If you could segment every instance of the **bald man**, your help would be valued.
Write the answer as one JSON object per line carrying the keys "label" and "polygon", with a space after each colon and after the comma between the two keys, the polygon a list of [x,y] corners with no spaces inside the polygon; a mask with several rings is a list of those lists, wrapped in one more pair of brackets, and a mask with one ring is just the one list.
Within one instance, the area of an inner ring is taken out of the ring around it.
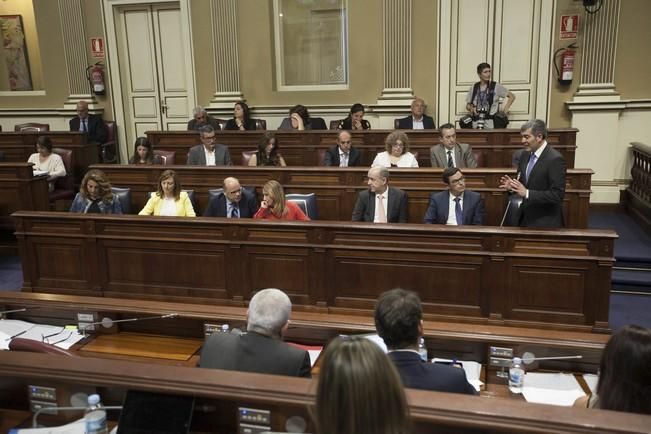
{"label": "bald man", "polygon": [[398,120],[398,129],[435,129],[435,124],[433,118],[424,114],[426,107],[425,101],[421,98],[417,97],[412,101],[411,108],[411,115]]}
{"label": "bald man", "polygon": [[399,189],[389,186],[389,170],[385,167],[381,166],[371,167],[367,174],[367,184],[369,188],[360,192],[352,215],[352,221],[360,221],[380,223],[407,223],[408,219],[407,213],[408,205],[407,193]]}
{"label": "bald man", "polygon": [[204,216],[215,217],[238,218],[252,218],[258,209],[258,202],[254,192],[243,189],[237,179],[233,177],[227,177],[223,183],[223,192],[212,197],[209,202],[208,206],[204,213]]}
{"label": "bald man", "polygon": [[72,118],[69,122],[70,131],[79,131],[87,133],[87,143],[97,143],[102,144],[106,142],[108,137],[108,130],[101,116],[97,115],[89,114],[88,103],[85,101],[79,101],[76,106],[77,117]]}

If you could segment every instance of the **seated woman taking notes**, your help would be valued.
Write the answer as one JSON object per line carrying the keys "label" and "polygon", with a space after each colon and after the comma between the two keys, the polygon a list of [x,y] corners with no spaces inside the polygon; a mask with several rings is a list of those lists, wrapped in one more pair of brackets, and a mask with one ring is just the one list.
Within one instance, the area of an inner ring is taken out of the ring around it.
{"label": "seated woman taking notes", "polygon": [[176,173],[172,170],[165,170],[159,178],[157,191],[152,194],[145,206],[139,213],[139,215],[170,216],[178,216],[195,217],[196,215],[189,197],[187,193],[181,190],[181,184],[178,179]]}
{"label": "seated woman taking notes", "polygon": [[275,180],[271,180],[266,183],[263,188],[263,200],[260,208],[254,216],[254,219],[283,220],[310,220],[297,205],[292,202],[286,200],[282,185]]}
{"label": "seated woman taking notes", "polygon": [[57,178],[66,176],[66,170],[62,159],[59,155],[52,152],[53,145],[51,139],[46,136],[38,136],[36,147],[37,153],[31,154],[28,159],[28,163],[33,163],[33,170],[43,171],[48,173],[49,192],[54,191],[54,183]]}
{"label": "seated woman taking notes", "polygon": [[81,183],[80,190],[76,195],[71,205],[70,212],[83,213],[122,214],[121,203],[112,193],[110,182],[104,173],[96,168],[87,172]]}

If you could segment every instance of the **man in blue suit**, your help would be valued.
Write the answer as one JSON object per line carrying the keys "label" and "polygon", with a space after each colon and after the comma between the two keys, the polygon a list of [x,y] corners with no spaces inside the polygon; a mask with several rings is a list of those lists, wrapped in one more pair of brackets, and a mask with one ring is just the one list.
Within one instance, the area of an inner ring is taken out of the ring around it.
{"label": "man in blue suit", "polygon": [[422,309],[420,299],[416,293],[400,289],[394,289],[381,294],[375,309],[375,324],[378,334],[384,341],[389,351],[388,355],[398,370],[405,387],[428,390],[475,395],[477,391],[468,383],[464,369],[447,365],[430,363],[421,359],[418,349],[418,341],[423,335]]}
{"label": "man in blue suit", "polygon": [[485,210],[483,201],[479,193],[465,189],[465,179],[460,169],[456,167],[444,169],[442,176],[443,182],[448,186],[448,190],[431,194],[428,208],[423,220],[424,223],[429,223],[453,225],[483,225],[485,217]]}
{"label": "man in blue suit", "polygon": [[233,177],[227,177],[223,183],[223,192],[211,198],[209,203],[204,213],[204,216],[234,218],[252,218],[258,209],[258,202],[254,194],[242,188],[238,180]]}

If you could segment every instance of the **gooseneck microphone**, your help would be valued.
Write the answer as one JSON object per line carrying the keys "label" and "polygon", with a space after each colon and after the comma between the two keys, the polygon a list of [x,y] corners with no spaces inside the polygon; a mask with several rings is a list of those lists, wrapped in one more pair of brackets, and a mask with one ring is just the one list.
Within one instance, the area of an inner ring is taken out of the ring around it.
{"label": "gooseneck microphone", "polygon": [[173,318],[178,317],[179,313],[173,313],[156,316],[135,318],[131,318],[116,320],[114,320],[108,317],[104,317],[100,322],[85,323],[79,327],[80,331],[85,335],[85,332],[90,328],[96,325],[100,325],[105,328],[111,328],[114,324],[124,322],[144,321],[145,320],[160,319]]}
{"label": "gooseneck microphone", "polygon": [[[504,214],[499,227],[503,227],[509,210],[511,205],[511,200],[510,195],[509,197]],[[515,181],[519,181],[521,176],[521,172],[519,171],[518,170]],[[511,191],[510,188],[506,190],[510,193],[508,195],[512,194],[512,189]]]}

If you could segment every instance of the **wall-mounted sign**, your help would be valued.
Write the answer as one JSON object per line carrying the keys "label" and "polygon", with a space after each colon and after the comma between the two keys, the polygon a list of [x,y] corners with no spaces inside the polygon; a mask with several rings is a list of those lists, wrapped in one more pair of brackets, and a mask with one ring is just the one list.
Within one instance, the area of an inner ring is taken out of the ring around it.
{"label": "wall-mounted sign", "polygon": [[91,43],[91,53],[93,58],[97,58],[101,59],[105,58],[105,54],[104,41],[102,37],[94,37],[90,39]]}
{"label": "wall-mounted sign", "polygon": [[579,22],[579,17],[578,13],[573,15],[561,15],[560,32],[560,40],[571,39],[575,39],[577,38]]}

